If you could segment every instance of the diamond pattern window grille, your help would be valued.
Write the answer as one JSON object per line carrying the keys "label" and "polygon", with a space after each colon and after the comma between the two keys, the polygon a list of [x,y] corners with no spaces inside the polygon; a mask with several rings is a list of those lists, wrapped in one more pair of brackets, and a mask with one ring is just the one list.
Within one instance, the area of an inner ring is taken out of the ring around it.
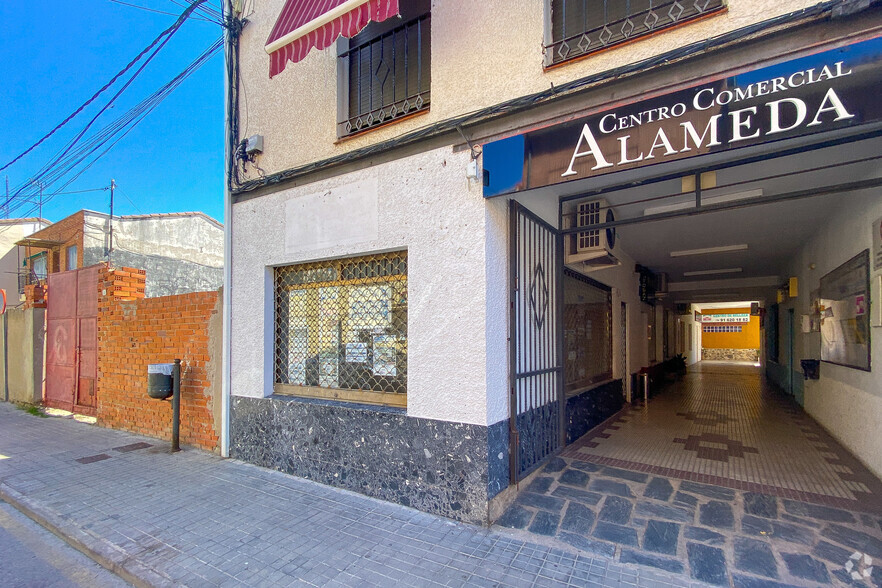
{"label": "diamond pattern window grille", "polygon": [[349,49],[340,54],[344,71],[348,72],[346,83],[348,94],[338,125],[338,135],[343,136],[353,134],[417,111],[427,109],[430,102],[430,73],[431,20],[428,0],[410,0],[402,5],[404,23],[396,26],[399,19],[370,24],[349,42]]}
{"label": "diamond pattern window grille", "polygon": [[278,393],[401,405],[407,390],[407,256],[405,251],[385,254],[279,267],[274,271],[275,319],[274,379]]}
{"label": "diamond pattern window grille", "polygon": [[[725,9],[727,0],[695,0],[691,2],[675,0],[549,0],[551,11],[551,43],[544,47],[550,64],[560,63],[587,54]],[[586,39],[598,39],[596,43],[585,42]]]}
{"label": "diamond pattern window grille", "polygon": [[544,324],[547,315],[549,303],[549,290],[544,268],[542,264],[538,263],[534,269],[530,289],[530,303],[533,314],[533,318],[536,325],[537,329],[541,329]]}

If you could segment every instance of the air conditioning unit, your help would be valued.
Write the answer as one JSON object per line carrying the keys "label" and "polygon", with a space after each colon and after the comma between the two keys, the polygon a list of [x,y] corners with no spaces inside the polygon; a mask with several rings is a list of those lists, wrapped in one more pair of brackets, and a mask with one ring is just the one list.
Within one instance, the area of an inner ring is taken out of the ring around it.
{"label": "air conditioning unit", "polygon": [[587,227],[615,220],[615,215],[613,211],[605,200],[600,199],[578,203],[569,215],[564,216],[564,229],[586,227],[585,230],[568,235],[565,244],[565,264],[578,271],[586,272],[620,265],[620,261],[612,254],[616,243],[616,233],[615,228],[598,229],[591,229]]}

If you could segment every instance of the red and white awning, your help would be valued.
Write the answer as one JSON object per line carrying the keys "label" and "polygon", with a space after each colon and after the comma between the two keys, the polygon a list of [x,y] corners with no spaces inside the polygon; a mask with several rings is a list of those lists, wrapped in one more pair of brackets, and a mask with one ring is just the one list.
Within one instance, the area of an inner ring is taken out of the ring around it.
{"label": "red and white awning", "polygon": [[313,47],[321,50],[326,48],[340,36],[349,38],[357,34],[371,21],[379,22],[399,14],[399,0],[287,0],[285,5],[267,41],[265,49],[270,56],[270,78],[285,70],[288,61],[297,62],[303,59]]}

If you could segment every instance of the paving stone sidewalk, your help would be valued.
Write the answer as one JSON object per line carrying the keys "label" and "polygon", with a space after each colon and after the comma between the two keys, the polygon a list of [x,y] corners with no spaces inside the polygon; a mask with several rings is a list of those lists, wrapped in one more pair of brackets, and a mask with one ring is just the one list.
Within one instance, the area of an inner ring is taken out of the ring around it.
{"label": "paving stone sidewalk", "polygon": [[619,562],[636,563],[686,575],[711,584],[746,588],[831,585],[882,586],[882,519],[877,515],[665,477],[567,458],[553,458],[527,485],[516,501],[496,523],[536,535],[548,536],[561,544],[569,544],[586,552],[618,557]]}
{"label": "paving stone sidewalk", "polygon": [[585,553],[567,545],[555,546],[538,539],[513,536],[513,532],[478,528],[195,450],[170,455],[167,443],[58,418],[40,419],[0,402],[0,496],[67,539],[138,586],[516,586],[689,586],[701,583],[648,567],[618,563],[602,555]]}

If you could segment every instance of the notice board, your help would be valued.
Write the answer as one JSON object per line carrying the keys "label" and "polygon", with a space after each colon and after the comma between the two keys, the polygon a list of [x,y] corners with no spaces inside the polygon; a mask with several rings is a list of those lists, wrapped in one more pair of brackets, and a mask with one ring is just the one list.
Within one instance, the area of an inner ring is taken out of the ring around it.
{"label": "notice board", "polygon": [[821,361],[829,362],[870,372],[870,250],[865,250],[820,279],[821,327]]}

